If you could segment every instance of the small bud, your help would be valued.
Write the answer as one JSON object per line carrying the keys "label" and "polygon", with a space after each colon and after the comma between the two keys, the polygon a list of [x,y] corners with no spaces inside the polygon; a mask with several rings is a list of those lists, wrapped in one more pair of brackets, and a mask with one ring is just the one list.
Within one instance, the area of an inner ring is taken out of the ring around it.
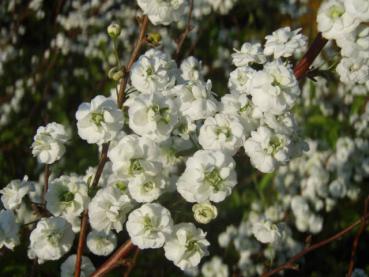
{"label": "small bud", "polygon": [[116,38],[120,35],[121,31],[121,29],[120,25],[116,23],[113,23],[108,26],[107,31],[110,37],[114,39],[115,38]]}
{"label": "small bud", "polygon": [[123,78],[124,75],[122,69],[121,71],[118,67],[114,67],[110,69],[108,73],[108,77],[113,80],[118,81],[122,78]]}
{"label": "small bud", "polygon": [[217,208],[209,202],[203,202],[205,203],[201,203],[195,204],[192,208],[193,213],[194,211],[194,217],[196,221],[200,223],[205,224],[209,223],[209,222],[217,217],[218,211],[217,213]]}
{"label": "small bud", "polygon": [[160,33],[156,32],[152,32],[148,34],[147,38],[148,42],[155,45],[160,43],[161,39],[161,37]]}

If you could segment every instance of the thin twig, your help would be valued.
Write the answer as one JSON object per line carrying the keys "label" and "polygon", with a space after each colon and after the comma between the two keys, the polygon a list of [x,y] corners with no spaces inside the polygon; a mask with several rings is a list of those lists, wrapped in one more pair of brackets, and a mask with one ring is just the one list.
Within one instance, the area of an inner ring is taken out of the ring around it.
{"label": "thin twig", "polygon": [[297,79],[299,80],[306,76],[308,72],[311,65],[322,50],[328,41],[324,38],[323,38],[321,33],[318,33],[317,37],[315,39],[312,44],[309,48],[307,52],[297,65],[296,65],[294,69],[294,73]]}
{"label": "thin twig", "polygon": [[103,276],[113,269],[119,265],[119,261],[121,261],[123,257],[127,256],[136,246],[135,247],[129,239],[128,241],[119,247],[108,260],[107,260],[90,276],[93,277],[99,277]]}
{"label": "thin twig", "polygon": [[128,267],[123,276],[125,277],[129,277],[130,274],[135,266],[137,262],[138,257],[140,252],[140,250],[137,246],[136,249],[132,259],[128,266]]}
{"label": "thin twig", "polygon": [[45,204],[45,196],[48,190],[48,185],[50,172],[50,168],[49,164],[45,164],[44,175],[44,187],[42,195],[42,200],[41,198],[42,202],[40,203]]}
{"label": "thin twig", "polygon": [[285,263],[270,271],[262,274],[262,277],[268,277],[286,269],[296,269],[296,265],[294,263],[307,254],[332,242],[339,239],[340,238],[348,233],[358,225],[365,221],[369,218],[369,214],[365,214],[361,219],[355,222],[341,231],[330,237],[324,240],[314,244],[307,248],[306,248],[299,253],[294,256]]}
{"label": "thin twig", "polygon": [[[129,72],[133,64],[137,59],[140,53],[142,47],[146,41],[146,33],[148,26],[148,16],[143,16],[140,20],[140,31],[139,36],[136,42],[129,61],[125,69],[125,74],[120,83],[120,87],[118,95],[118,107],[121,109],[124,101],[124,95],[126,86],[128,82],[129,76]],[[88,226],[88,210],[86,209],[83,213],[82,217],[81,224],[79,239],[78,244],[76,261],[75,268],[74,277],[80,277],[81,266],[82,258],[86,237]],[[108,159],[107,155],[109,148],[109,143],[105,143],[103,147],[98,166],[97,170],[90,188],[95,188],[99,181],[105,165]],[[130,241],[127,242],[130,243]]]}
{"label": "thin twig", "polygon": [[347,276],[350,277],[351,277],[354,269],[355,263],[356,252],[358,247],[360,238],[363,233],[364,232],[368,222],[367,221],[365,217],[367,214],[368,216],[369,206],[369,196],[365,199],[364,212],[362,219],[361,225],[359,230],[357,233],[353,242],[351,254],[351,260],[350,258],[349,268]]}
{"label": "thin twig", "polygon": [[180,59],[180,55],[181,49],[186,38],[193,28],[191,25],[192,16],[193,8],[193,0],[189,0],[189,11],[186,26],[184,30],[180,36],[177,41],[176,54],[176,59],[177,63],[178,63]]}

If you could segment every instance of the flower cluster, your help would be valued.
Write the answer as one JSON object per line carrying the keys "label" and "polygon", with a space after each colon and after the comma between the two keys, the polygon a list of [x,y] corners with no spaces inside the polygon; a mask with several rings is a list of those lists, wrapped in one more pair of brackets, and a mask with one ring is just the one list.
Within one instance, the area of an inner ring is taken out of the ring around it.
{"label": "flower cluster", "polygon": [[341,49],[341,54],[342,58],[340,62],[337,66],[336,70],[340,77],[341,82],[348,84],[355,83],[363,84],[369,79],[369,28],[367,25],[369,18],[369,3],[365,0],[330,0],[324,2],[320,7],[317,18],[318,28],[325,38],[335,40],[337,44]]}
{"label": "flower cluster", "polygon": [[[262,172],[272,172],[277,167],[286,163],[294,157],[300,155],[302,151],[306,150],[306,145],[299,136],[294,117],[291,111],[301,93],[296,79],[288,61],[284,62],[279,57],[290,57],[294,54],[298,55],[306,46],[306,38],[297,30],[291,32],[289,28],[283,28],[276,31],[271,35],[266,37],[266,42],[264,51],[259,43],[254,44],[248,43],[243,44],[240,50],[232,55],[233,63],[238,67],[231,72],[228,84],[231,94],[222,97],[222,111],[233,116],[240,122],[244,130],[240,132],[240,127],[234,123],[228,127],[232,134],[242,133],[241,142],[253,165]],[[269,56],[273,56],[275,60],[270,60]],[[232,149],[237,151],[237,146]],[[237,140],[233,139],[235,145]]]}

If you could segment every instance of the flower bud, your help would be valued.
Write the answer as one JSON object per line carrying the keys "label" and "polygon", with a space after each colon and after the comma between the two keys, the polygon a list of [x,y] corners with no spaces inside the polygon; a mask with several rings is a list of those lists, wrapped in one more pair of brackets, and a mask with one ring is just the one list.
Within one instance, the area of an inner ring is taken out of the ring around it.
{"label": "flower bud", "polygon": [[217,208],[209,202],[203,202],[205,203],[201,203],[195,204],[192,208],[193,213],[194,211],[194,217],[196,221],[200,223],[205,224],[209,223],[209,222],[217,217],[218,211],[217,213]]}
{"label": "flower bud", "polygon": [[113,67],[109,70],[108,75],[108,77],[113,80],[118,81],[124,76],[123,71],[121,70],[117,67]]}
{"label": "flower bud", "polygon": [[147,38],[148,42],[155,45],[160,43],[161,39],[161,37],[160,33],[156,32],[152,32],[148,34]]}
{"label": "flower bud", "polygon": [[116,38],[120,35],[121,31],[121,27],[120,25],[116,23],[113,23],[108,26],[107,31],[110,37],[114,39],[115,38]]}

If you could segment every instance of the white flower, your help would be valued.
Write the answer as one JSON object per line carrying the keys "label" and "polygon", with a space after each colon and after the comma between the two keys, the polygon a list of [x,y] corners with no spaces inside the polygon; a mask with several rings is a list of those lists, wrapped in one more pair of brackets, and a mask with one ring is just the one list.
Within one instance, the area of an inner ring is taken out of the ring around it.
{"label": "white flower", "polygon": [[21,205],[23,197],[27,195],[27,194],[31,188],[28,182],[20,180],[12,180],[7,186],[3,188],[0,192],[2,194],[1,199],[2,202],[6,210],[7,209],[11,209],[9,210],[15,209]]}
{"label": "white flower", "polygon": [[78,108],[76,115],[78,131],[79,136],[91,144],[102,144],[110,141],[116,137],[123,127],[123,115],[122,110],[118,109],[117,104],[113,99],[100,95],[98,95],[88,103],[82,103]]}
{"label": "white flower", "polygon": [[200,229],[195,227],[195,225],[191,223],[182,223],[174,226],[174,229],[171,237],[169,237],[164,246],[165,254],[166,258],[170,260],[177,266],[183,270],[189,269],[197,266],[200,262],[202,257],[208,255],[207,247],[211,244],[206,240],[206,234]]}
{"label": "white flower", "polygon": [[182,62],[180,66],[181,72],[181,78],[185,81],[191,81],[202,80],[202,77],[201,72],[202,68],[201,61],[197,60],[194,56],[190,56],[185,59]]}
{"label": "white flower", "polygon": [[79,216],[83,211],[87,207],[89,198],[87,185],[80,177],[74,176],[62,176],[58,178],[51,181],[49,185],[48,190],[45,196],[46,202],[46,208],[55,216],[62,216],[73,225],[74,218]]}
{"label": "white flower", "polygon": [[42,163],[51,164],[58,160],[62,157],[65,152],[65,148],[64,144],[67,143],[70,137],[67,133],[63,125],[53,122],[43,126],[39,127],[35,136],[31,147],[33,156],[36,156],[39,162]]}
{"label": "white flower", "polygon": [[217,114],[213,117],[208,117],[205,121],[203,125],[200,129],[199,138],[199,142],[204,149],[211,150],[220,150],[227,151],[232,155],[236,153],[243,143],[244,135],[244,129],[239,117],[227,114]]}
{"label": "white flower", "polygon": [[200,203],[193,205],[192,210],[194,214],[194,217],[196,221],[203,224],[207,224],[211,221],[217,217],[218,213],[216,206],[213,205],[209,202],[203,202],[205,203]]}
{"label": "white flower", "polygon": [[168,236],[172,233],[173,229],[173,222],[169,210],[165,208],[159,204],[155,203],[149,203],[143,205],[139,208],[131,212],[128,218],[126,225],[127,230],[133,244],[137,245],[140,249],[155,248],[159,248],[163,246]]}
{"label": "white flower", "polygon": [[365,60],[357,58],[342,58],[339,64],[337,65],[336,70],[340,77],[341,82],[348,84],[352,84],[356,83],[363,84],[368,80],[369,76],[369,67],[368,62],[369,60]]}
{"label": "white flower", "polygon": [[112,163],[112,168],[114,173],[124,178],[133,178],[142,174],[148,174],[152,176],[158,175],[162,169],[162,165],[158,158],[160,155],[160,151],[158,145],[148,138],[140,137],[136,135],[127,135],[120,140],[114,145],[111,146],[108,153],[108,156]]}
{"label": "white flower", "polygon": [[299,56],[306,50],[307,44],[307,37],[300,33],[301,29],[297,29],[292,32],[290,27],[285,27],[279,29],[275,31],[270,35],[266,36],[266,42],[264,52],[264,54],[269,56],[273,55],[274,59],[279,59],[277,58],[283,57],[287,58],[293,56]]}
{"label": "white flower", "polygon": [[153,176],[146,174],[142,174],[129,181],[128,188],[130,194],[132,198],[136,201],[141,203],[144,202],[151,202],[159,198],[162,193],[163,193],[165,188],[166,188],[167,182],[163,175]]}
{"label": "white flower", "polygon": [[114,228],[118,233],[123,229],[123,225],[127,215],[133,207],[132,201],[126,194],[122,194],[118,188],[112,187],[111,186],[99,190],[91,201],[89,205],[89,217],[90,223],[92,228],[98,231],[103,231],[107,232]]}
{"label": "white flower", "polygon": [[[348,33],[354,30],[358,26],[359,22],[356,18],[351,15],[350,13],[346,12],[345,5],[343,0],[330,0],[322,3],[320,7],[318,12],[317,19],[318,29],[326,39],[335,39],[339,38],[342,34]],[[350,0],[345,2],[352,1]]]}
{"label": "white flower", "polygon": [[365,22],[369,21],[369,2],[366,0],[347,0],[345,1],[344,2],[345,8],[349,14],[363,22]]}
{"label": "white flower", "polygon": [[283,113],[292,107],[300,94],[300,90],[298,86],[298,83],[291,69],[287,67],[277,60],[277,61],[272,62],[265,65],[263,70],[254,73],[251,78],[250,85],[250,91],[252,95],[252,102],[263,112],[267,112],[273,114],[279,114]]}
{"label": "white flower", "polygon": [[93,230],[88,234],[87,239],[87,246],[90,251],[94,254],[100,256],[106,256],[110,254],[116,247],[117,243],[117,238],[115,234],[111,232],[105,233],[107,232],[99,232],[95,230]]}
{"label": "white flower", "polygon": [[221,106],[220,111],[225,114],[238,115],[244,127],[244,133],[245,137],[248,137],[251,131],[255,129],[259,124],[259,119],[263,117],[263,113],[254,105],[247,95],[243,94],[239,95],[227,94],[222,97],[221,102]]}
{"label": "white flower", "polygon": [[333,181],[329,184],[329,191],[331,195],[335,198],[342,198],[345,196],[346,196],[347,191],[347,187],[344,181],[344,180],[340,179],[340,178]]}
{"label": "white flower", "polygon": [[71,226],[66,220],[60,217],[42,218],[37,224],[36,228],[31,232],[30,237],[30,244],[28,252],[29,259],[37,258],[39,263],[43,263],[45,259],[46,260],[57,260],[60,258],[70,250],[72,246],[74,238],[74,234]]}
{"label": "white flower", "polygon": [[19,244],[20,240],[18,235],[20,225],[16,222],[16,218],[14,215],[13,211],[9,210],[0,210],[0,249],[5,246],[7,248],[11,250],[13,250],[15,246]]}
{"label": "white flower", "polygon": [[254,223],[252,227],[252,231],[257,240],[263,243],[275,243],[279,241],[280,240],[282,236],[277,226],[278,225],[273,224],[269,221],[265,221],[263,222],[258,222]]}
{"label": "white flower", "polygon": [[230,74],[230,75],[228,83],[228,89],[229,87],[231,93],[234,94],[247,94],[247,95],[251,94],[249,88],[249,86],[250,78],[255,71],[255,70],[250,67],[246,66],[242,66],[237,68],[233,71]]}
{"label": "white flower", "polygon": [[337,45],[341,48],[341,52],[342,56],[346,57],[362,59],[369,59],[369,26],[361,24],[352,32],[343,35],[339,37],[336,41]]}
{"label": "white flower", "polygon": [[289,147],[290,142],[289,138],[284,135],[276,133],[264,126],[260,126],[257,130],[251,132],[251,137],[247,139],[244,145],[245,151],[250,158],[252,165],[262,172],[266,173],[273,172],[277,165],[284,164],[289,160]]}
{"label": "white flower", "polygon": [[222,202],[227,196],[231,194],[232,188],[236,185],[237,181],[235,169],[235,163],[233,159],[229,154],[215,150],[199,150],[191,157],[186,161],[186,170],[180,177],[177,182],[177,190],[187,202],[196,202],[200,203],[209,200],[215,202]]}
{"label": "white flower", "polygon": [[150,49],[135,62],[132,67],[131,72],[131,80],[133,87],[137,89],[140,92],[146,94],[152,94],[164,90],[169,89],[174,86],[177,74],[177,70],[175,62],[166,54],[158,50]]}
{"label": "white flower", "polygon": [[[65,260],[61,266],[61,271],[60,276],[63,277],[69,277],[74,276],[76,260],[76,256],[75,254],[70,256]],[[83,277],[87,277],[91,276],[92,273],[95,272],[95,268],[93,264],[89,258],[85,256],[82,256],[81,267],[80,276]]]}
{"label": "white flower", "polygon": [[219,256],[214,256],[211,260],[203,264],[202,269],[201,267],[201,272],[204,277],[228,277],[229,275],[229,273],[228,266],[222,262],[221,258],[217,257]]}
{"label": "white flower", "polygon": [[281,134],[290,135],[291,135],[296,132],[297,128],[297,124],[294,117],[293,118],[293,113],[287,112],[281,115],[275,115],[267,113],[264,114],[263,122],[276,132]]}
{"label": "white flower", "polygon": [[180,110],[184,116],[187,116],[191,120],[195,120],[204,119],[215,114],[218,108],[217,106],[217,102],[213,95],[215,93],[211,91],[212,85],[211,80],[208,80],[207,83],[201,81],[197,81],[189,82],[183,85],[178,85],[172,89],[172,93],[177,96],[180,104]]}
{"label": "white flower", "polygon": [[155,25],[161,24],[164,25],[168,25],[174,21],[178,21],[184,13],[184,10],[187,3],[183,0],[171,0],[167,1],[157,0],[138,0],[137,2],[141,9],[143,10],[144,14],[147,14],[151,22]]}
{"label": "white flower", "polygon": [[157,142],[161,142],[169,138],[170,134],[175,126],[178,122],[178,109],[174,101],[171,97],[167,97],[158,93],[150,95],[143,94],[133,97],[126,101],[125,106],[129,107],[128,111],[129,117],[129,126],[135,133],[145,137],[147,137]]}
{"label": "white flower", "polygon": [[255,43],[253,44],[249,43],[245,43],[241,46],[240,50],[235,49],[233,50],[237,53],[232,54],[232,60],[234,65],[238,67],[242,66],[246,66],[252,63],[255,63],[262,64],[266,62],[266,59],[262,51],[261,44],[259,43]]}

